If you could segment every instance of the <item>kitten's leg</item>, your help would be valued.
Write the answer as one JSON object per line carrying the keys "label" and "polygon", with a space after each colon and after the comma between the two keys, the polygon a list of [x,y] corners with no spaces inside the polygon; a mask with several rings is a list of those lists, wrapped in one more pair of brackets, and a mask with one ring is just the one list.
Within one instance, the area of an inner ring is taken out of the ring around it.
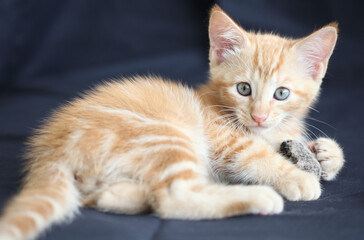
{"label": "kitten's leg", "polygon": [[[150,209],[150,205],[159,216],[167,218],[198,219],[204,219],[221,218],[245,214],[273,214],[280,213],[283,209],[283,200],[273,189],[267,186],[243,186],[239,185],[231,186],[218,185],[209,183],[205,177],[195,172],[195,168],[187,168],[174,172],[176,165],[171,165],[167,170],[163,177],[152,178],[150,182],[151,192],[142,185],[126,181],[115,183],[98,194],[92,201],[88,201],[85,205],[104,211],[117,213],[136,214],[144,212]],[[173,174],[168,174],[168,172],[173,172]]]}
{"label": "kitten's leg", "polygon": [[257,186],[225,185],[209,184],[190,179],[183,180],[175,178],[175,181],[169,183],[161,189],[153,191],[153,200],[152,205],[156,213],[160,216],[166,218],[199,219],[214,219],[246,214],[261,214],[263,215],[280,213],[283,209],[283,202],[282,197],[271,188],[267,186]]}
{"label": "kitten's leg", "polygon": [[145,212],[149,210],[150,206],[148,202],[147,189],[143,185],[136,183],[128,181],[121,181],[116,183],[115,183],[95,195],[92,201],[88,201],[85,205],[95,208],[101,211],[117,213],[130,214],[136,214]]}
{"label": "kitten's leg", "polygon": [[282,197],[271,188],[267,186],[243,186],[239,185],[231,186],[215,184],[211,183],[208,176],[206,163],[182,148],[178,147],[179,148],[165,149],[155,153],[158,158],[153,160],[147,169],[143,177],[144,181],[149,184],[150,194],[149,201],[153,209],[159,216],[167,218],[198,219],[207,219],[220,218],[251,213],[254,214],[272,214],[281,212],[283,208],[283,202]]}
{"label": "kitten's leg", "polygon": [[327,138],[319,138],[314,141],[308,143],[309,148],[316,154],[316,157],[320,163],[322,168],[322,178],[328,181],[333,180],[339,172],[343,166],[345,162],[343,152],[340,146],[333,139]]}
{"label": "kitten's leg", "polygon": [[224,143],[217,147],[217,156],[216,167],[221,169],[225,172],[224,177],[233,182],[251,182],[261,184],[266,184],[272,186],[289,200],[311,200],[316,199],[320,196],[321,192],[319,181],[315,175],[300,170],[294,165],[274,150],[270,144],[257,136],[244,136],[237,139],[231,139],[232,145]]}

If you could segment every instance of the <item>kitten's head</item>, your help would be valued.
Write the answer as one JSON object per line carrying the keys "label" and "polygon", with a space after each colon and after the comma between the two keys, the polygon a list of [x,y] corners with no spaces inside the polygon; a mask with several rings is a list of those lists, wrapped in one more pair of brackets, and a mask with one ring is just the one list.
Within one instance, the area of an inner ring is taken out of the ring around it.
{"label": "kitten's head", "polygon": [[327,65],[335,45],[337,37],[337,24],[328,25],[303,38],[295,40],[280,37],[276,35],[247,32],[239,26],[223,11],[215,5],[211,12],[209,25],[210,49],[210,80],[208,85],[215,95],[217,104],[224,105],[233,110],[240,122],[254,132],[263,132],[284,125],[286,119],[302,119],[306,114],[318,95],[321,83],[326,71]]}

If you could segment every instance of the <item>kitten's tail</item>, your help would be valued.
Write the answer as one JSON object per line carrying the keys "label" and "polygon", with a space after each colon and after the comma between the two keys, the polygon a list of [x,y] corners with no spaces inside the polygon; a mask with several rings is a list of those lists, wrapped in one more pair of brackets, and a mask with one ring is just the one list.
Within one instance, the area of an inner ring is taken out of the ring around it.
{"label": "kitten's tail", "polygon": [[74,184],[74,177],[69,169],[64,167],[51,168],[54,170],[47,169],[47,175],[32,173],[29,180],[25,185],[18,195],[13,198],[6,207],[0,220],[0,240],[19,240],[32,239],[36,237],[43,231],[53,223],[58,223],[71,218],[78,211],[79,203],[79,194]]}

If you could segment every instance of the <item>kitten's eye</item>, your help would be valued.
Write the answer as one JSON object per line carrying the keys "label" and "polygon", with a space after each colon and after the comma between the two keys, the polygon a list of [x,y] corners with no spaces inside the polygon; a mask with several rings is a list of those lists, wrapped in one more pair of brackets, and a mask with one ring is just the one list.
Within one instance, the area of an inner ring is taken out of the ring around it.
{"label": "kitten's eye", "polygon": [[248,96],[251,95],[251,88],[249,84],[244,82],[237,84],[237,90],[239,93],[240,94],[244,96]]}
{"label": "kitten's eye", "polygon": [[282,87],[278,88],[277,88],[274,94],[274,98],[280,101],[287,99],[290,94],[290,90],[286,88]]}

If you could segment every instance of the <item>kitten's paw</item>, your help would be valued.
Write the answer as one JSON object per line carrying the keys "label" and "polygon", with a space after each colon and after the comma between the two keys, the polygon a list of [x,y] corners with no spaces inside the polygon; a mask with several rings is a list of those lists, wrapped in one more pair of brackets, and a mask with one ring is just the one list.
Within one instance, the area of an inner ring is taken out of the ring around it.
{"label": "kitten's paw", "polygon": [[334,140],[327,138],[319,138],[313,142],[311,148],[316,155],[316,157],[320,163],[322,170],[322,178],[327,181],[334,179],[343,166],[344,162],[344,157],[343,152],[341,148]]}
{"label": "kitten's paw", "polygon": [[319,181],[317,177],[313,174],[296,169],[293,173],[292,171],[289,176],[283,177],[283,179],[279,180],[276,189],[287,199],[291,201],[306,200],[314,200],[319,198],[321,194],[321,189]]}
{"label": "kitten's paw", "polygon": [[280,213],[283,211],[284,203],[283,198],[276,192],[270,187],[266,186],[253,186],[249,187],[251,192],[248,194],[252,197],[250,201],[251,207],[250,213],[255,214],[267,215]]}

